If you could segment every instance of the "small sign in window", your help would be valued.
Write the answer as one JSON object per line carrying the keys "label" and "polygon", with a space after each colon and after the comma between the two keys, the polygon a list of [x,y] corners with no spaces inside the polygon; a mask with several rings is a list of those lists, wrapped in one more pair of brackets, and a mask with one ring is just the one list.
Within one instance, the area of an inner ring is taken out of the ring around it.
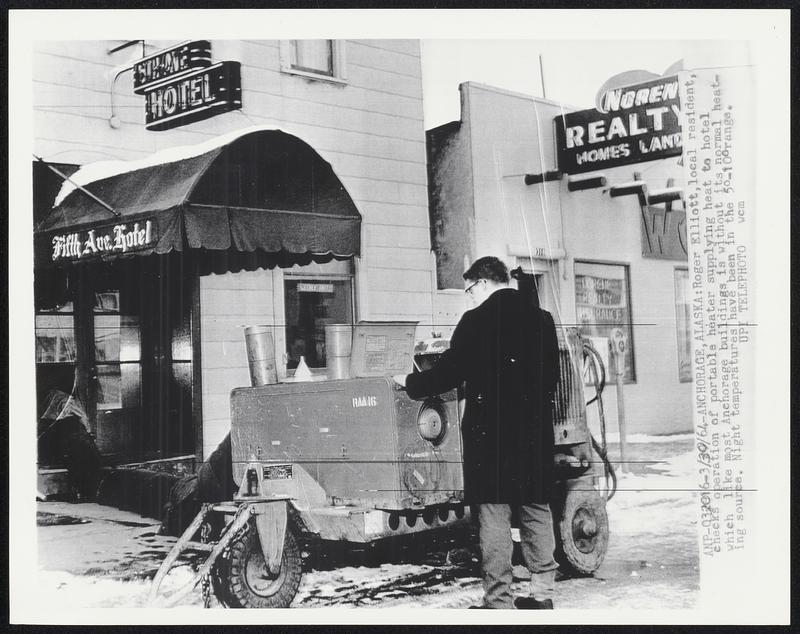
{"label": "small sign in window", "polygon": [[298,292],[306,292],[329,293],[334,293],[334,288],[333,284],[321,283],[298,283],[297,288]]}
{"label": "small sign in window", "polygon": [[575,261],[575,295],[577,323],[581,334],[588,337],[610,337],[613,328],[621,328],[627,336],[629,343],[624,352],[625,368],[624,377],[626,382],[632,382],[636,380],[634,361],[632,324],[630,308],[628,276],[627,266]]}

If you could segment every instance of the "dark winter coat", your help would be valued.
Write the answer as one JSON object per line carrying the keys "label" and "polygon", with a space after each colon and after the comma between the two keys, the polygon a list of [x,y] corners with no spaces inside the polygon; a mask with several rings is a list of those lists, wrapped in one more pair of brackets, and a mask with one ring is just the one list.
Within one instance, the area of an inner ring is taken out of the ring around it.
{"label": "dark winter coat", "polygon": [[558,347],[553,319],[549,312],[532,307],[523,295],[513,288],[497,290],[479,306],[463,315],[452,336],[450,347],[432,369],[407,376],[406,388],[410,397],[417,398],[439,394],[465,383],[466,408],[462,423],[465,493],[467,503],[543,503],[549,501],[553,482],[553,444],[552,405],[558,374]]}

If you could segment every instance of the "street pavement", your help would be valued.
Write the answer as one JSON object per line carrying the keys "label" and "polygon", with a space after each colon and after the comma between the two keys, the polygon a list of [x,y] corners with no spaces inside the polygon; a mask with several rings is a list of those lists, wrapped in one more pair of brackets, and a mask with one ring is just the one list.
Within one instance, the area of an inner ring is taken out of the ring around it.
{"label": "street pavement", "polygon": [[[581,578],[558,578],[555,603],[557,608],[601,608],[650,609],[695,607],[699,585],[696,521],[697,512],[696,471],[691,435],[674,438],[657,437],[628,445],[628,470],[620,475],[618,490],[607,506],[611,534],[608,554],[595,575]],[[158,522],[134,514],[94,504],[37,503],[37,587],[46,605],[56,607],[145,607],[151,579],[176,538],[160,535]],[[368,549],[338,545],[313,553],[292,607],[314,608],[393,607],[463,608],[479,603],[482,593],[474,529],[469,526],[402,539],[392,539]],[[190,580],[196,558],[184,558],[163,584],[168,593]],[[515,566],[515,589],[518,594],[526,593],[525,569]],[[202,594],[197,587],[181,605],[202,609]],[[616,445],[609,446],[612,459],[619,454]],[[213,599],[211,608],[220,606]]]}

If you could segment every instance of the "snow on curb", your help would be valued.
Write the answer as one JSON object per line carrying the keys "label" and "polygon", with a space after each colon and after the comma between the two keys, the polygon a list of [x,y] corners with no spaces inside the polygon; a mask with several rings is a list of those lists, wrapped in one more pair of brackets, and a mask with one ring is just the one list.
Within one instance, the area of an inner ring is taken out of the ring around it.
{"label": "snow on curb", "polygon": [[660,463],[653,464],[649,468],[661,473],[642,475],[618,472],[617,493],[609,503],[609,512],[621,509],[640,509],[644,506],[667,502],[690,501],[698,488],[698,473],[695,453],[691,451],[667,459]]}

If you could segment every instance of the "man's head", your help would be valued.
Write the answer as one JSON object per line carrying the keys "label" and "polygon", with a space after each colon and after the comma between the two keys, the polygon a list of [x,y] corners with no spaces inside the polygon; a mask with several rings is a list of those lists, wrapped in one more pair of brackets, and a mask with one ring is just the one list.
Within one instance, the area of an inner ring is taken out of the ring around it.
{"label": "man's head", "polygon": [[465,292],[474,306],[480,305],[495,291],[508,286],[509,280],[509,274],[506,265],[499,259],[493,256],[486,256],[476,260],[463,274],[465,282]]}

